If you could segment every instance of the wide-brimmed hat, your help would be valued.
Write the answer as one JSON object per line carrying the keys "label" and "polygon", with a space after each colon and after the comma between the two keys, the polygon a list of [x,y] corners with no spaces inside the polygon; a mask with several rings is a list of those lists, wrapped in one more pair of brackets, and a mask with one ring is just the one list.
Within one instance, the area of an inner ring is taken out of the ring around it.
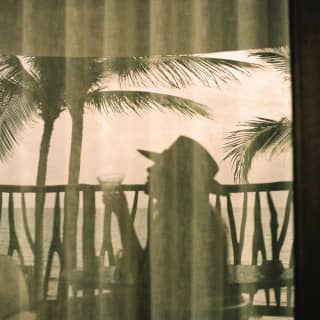
{"label": "wide-brimmed hat", "polygon": [[186,163],[191,163],[199,167],[205,168],[205,172],[211,177],[215,176],[218,171],[218,166],[216,162],[209,153],[201,144],[189,137],[181,136],[176,140],[166,149],[163,152],[159,153],[151,151],[138,149],[138,150],[142,155],[155,162],[174,156],[174,159],[178,161],[182,161]]}

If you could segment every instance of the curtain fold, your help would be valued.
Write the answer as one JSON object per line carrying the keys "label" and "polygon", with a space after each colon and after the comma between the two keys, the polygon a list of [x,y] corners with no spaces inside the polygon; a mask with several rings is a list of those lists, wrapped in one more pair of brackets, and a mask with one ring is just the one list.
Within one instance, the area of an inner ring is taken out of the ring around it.
{"label": "curtain fold", "polygon": [[31,1],[13,0],[1,2],[0,7],[0,52],[7,53],[29,55],[62,56],[137,56],[167,54],[184,54],[280,46],[288,44],[288,0],[282,0],[162,0],[101,0],[89,1],[61,0]]}

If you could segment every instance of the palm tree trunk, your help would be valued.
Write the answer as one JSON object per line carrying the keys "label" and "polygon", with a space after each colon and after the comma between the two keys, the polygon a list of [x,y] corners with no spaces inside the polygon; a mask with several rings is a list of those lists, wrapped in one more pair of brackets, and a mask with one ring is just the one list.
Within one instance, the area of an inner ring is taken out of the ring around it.
{"label": "palm tree trunk", "polygon": [[75,111],[71,112],[72,120],[72,130],[71,147],[71,151],[69,161],[69,171],[68,184],[78,184],[79,182],[80,169],[81,153],[82,146],[83,128],[83,118],[84,112],[83,107],[81,104]]}
{"label": "palm tree trunk", "polygon": [[[69,320],[69,312],[73,312],[68,309],[68,298],[69,278],[72,270],[76,265],[76,246],[77,224],[79,201],[79,193],[71,188],[67,188],[65,194],[65,207],[63,233],[63,254],[62,277],[59,306],[59,314]],[[83,114],[84,116],[83,104],[78,103],[76,104],[71,104],[74,106],[70,110],[72,121],[72,127],[71,148],[69,162],[69,168],[68,185],[77,185],[79,182],[81,154],[83,131]]]}
{"label": "palm tree trunk", "polygon": [[[40,302],[43,296],[43,261],[43,217],[45,197],[45,192],[36,192],[35,213],[35,245],[34,260],[35,276],[34,280],[35,290],[34,295],[35,293],[34,300],[36,302]],[[51,138],[54,126],[54,121],[45,121],[44,126],[41,142],[36,181],[36,185],[40,187],[44,186],[46,181],[47,167],[48,154],[50,145]]]}
{"label": "palm tree trunk", "polygon": [[[64,236],[65,268],[67,273],[76,266],[76,241],[77,223],[79,203],[79,192],[70,189],[66,190]],[[69,162],[69,170],[68,185],[77,185],[79,182],[81,154],[83,131],[83,117],[84,113],[83,106],[79,103],[77,108],[71,110],[72,124],[72,129],[71,148]]]}

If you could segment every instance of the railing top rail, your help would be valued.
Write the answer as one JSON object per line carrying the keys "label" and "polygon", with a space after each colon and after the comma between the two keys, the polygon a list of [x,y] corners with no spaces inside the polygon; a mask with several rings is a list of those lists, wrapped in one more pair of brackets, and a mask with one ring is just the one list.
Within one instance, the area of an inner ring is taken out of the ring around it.
{"label": "railing top rail", "polygon": [[[11,193],[9,192],[20,193],[35,193],[40,192],[51,193],[71,191],[83,191],[89,188],[95,191],[101,191],[100,185],[82,184],[76,185],[48,185],[44,186],[24,185],[0,185],[0,192],[6,192]],[[123,191],[143,191],[146,189],[144,184],[125,184],[120,186]]]}
{"label": "railing top rail", "polygon": [[221,184],[214,182],[211,187],[211,192],[214,193],[225,194],[232,193],[255,192],[279,191],[281,191],[289,190],[293,189],[293,182],[289,181],[278,181],[276,182],[265,183],[243,184]]}
{"label": "railing top rail", "polygon": [[[293,183],[290,181],[276,181],[278,182],[265,183],[243,184],[225,184],[213,183],[211,187],[211,193],[217,193],[222,194],[248,192],[255,192],[278,191],[289,190],[293,188]],[[95,191],[101,191],[101,185],[83,184],[79,184],[77,185],[48,185],[44,186],[24,185],[0,185],[0,192],[11,193],[37,193],[41,192],[48,193],[64,192],[69,191],[83,191],[89,188]],[[146,191],[147,189],[146,184],[124,184],[119,188],[124,191]]]}

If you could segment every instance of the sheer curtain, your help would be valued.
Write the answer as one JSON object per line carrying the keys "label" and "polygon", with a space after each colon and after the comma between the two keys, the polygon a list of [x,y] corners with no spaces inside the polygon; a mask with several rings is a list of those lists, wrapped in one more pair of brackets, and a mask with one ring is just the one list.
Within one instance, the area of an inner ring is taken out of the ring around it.
{"label": "sheer curtain", "polygon": [[[57,98],[63,107],[59,112],[69,110],[73,122],[72,139],[80,141],[79,145],[71,146],[68,179],[68,185],[76,185],[80,182],[79,177],[82,135],[84,123],[84,104],[95,104],[99,99],[89,101],[76,92],[85,91],[86,79],[92,77],[93,57],[113,58],[154,57],[199,54],[288,46],[288,0],[84,0],[80,1],[72,0],[11,0],[0,2],[0,54],[12,56],[44,57],[49,59],[37,64],[32,77],[41,75],[41,63],[50,62],[50,58],[66,58],[54,62],[53,68],[47,74],[58,76],[63,71],[64,82],[60,89],[58,82],[54,88],[62,90]],[[227,265],[228,246],[223,222],[219,216],[219,199],[214,211],[208,200],[212,187],[205,177],[213,178],[217,172],[216,163],[202,146],[193,140],[183,141],[178,139],[166,146],[156,165],[164,165],[169,168],[165,174],[156,167],[150,174],[148,192],[157,194],[149,202],[147,246],[141,251],[127,214],[116,212],[121,234],[122,245],[130,272],[136,268],[147,276],[136,275],[138,287],[121,294],[115,285],[111,302],[99,298],[99,283],[83,285],[84,295],[98,296],[97,301],[84,301],[83,318],[101,319],[106,317],[108,306],[118,304],[117,315],[129,319],[150,318],[155,319],[207,319],[211,316],[218,320],[234,316],[244,320],[249,318],[245,302],[239,298],[236,286],[232,287],[224,278]],[[60,216],[59,195],[65,193],[65,209],[63,239],[57,246],[64,247],[60,263],[64,269],[59,275],[64,279],[57,288],[60,300],[53,309],[43,307],[45,274],[48,253],[42,244],[46,235],[43,213],[45,201],[41,192],[35,198],[36,217],[34,233],[31,238],[35,239],[34,254],[34,271],[29,278],[31,284],[30,296],[30,307],[35,313],[71,319],[78,315],[70,301],[70,284],[75,278],[73,271],[77,266],[77,233],[94,231],[94,223],[85,221],[95,209],[95,190],[93,186],[56,190],[55,208]],[[83,267],[103,275],[97,268],[94,234],[82,238],[83,258]],[[182,61],[176,72],[158,79],[169,82],[185,67]],[[106,210],[117,211],[121,207],[108,198],[106,202]],[[137,261],[126,252],[132,250],[145,262]],[[80,221],[81,229],[76,222],[80,220],[79,207],[88,215]],[[138,97],[125,103],[139,105],[140,101]],[[169,106],[173,100],[168,98],[159,102]],[[45,188],[45,172],[40,184],[40,188]],[[211,225],[215,231],[215,239],[210,237]],[[158,222],[156,217],[160,212],[164,218]],[[214,259],[216,270],[212,272],[211,263]],[[169,70],[168,64],[160,67],[165,71]],[[228,197],[228,215],[232,211]],[[183,103],[181,109],[189,107],[188,102]],[[104,101],[97,109],[103,109]],[[57,184],[66,184],[66,179]],[[22,87],[26,92],[31,88]],[[224,313],[224,308],[232,310]],[[29,161],[22,158],[21,163]],[[83,194],[83,203],[79,199]]]}
{"label": "sheer curtain", "polygon": [[12,0],[1,3],[1,52],[28,55],[65,56],[139,56],[161,54],[184,54],[283,46],[288,43],[288,2],[284,0],[261,1],[247,0],[242,1],[232,0],[223,1],[219,0],[201,0],[169,1],[150,0],[142,1],[132,0],[118,1],[114,0],[78,1],[67,0],[47,1],[24,1]]}

